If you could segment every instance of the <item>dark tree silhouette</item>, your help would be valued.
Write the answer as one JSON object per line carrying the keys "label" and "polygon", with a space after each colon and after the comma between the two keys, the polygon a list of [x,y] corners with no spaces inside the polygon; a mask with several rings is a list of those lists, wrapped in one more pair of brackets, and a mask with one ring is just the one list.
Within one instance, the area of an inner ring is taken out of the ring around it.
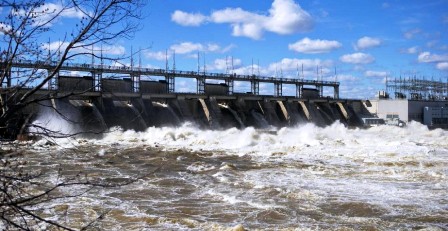
{"label": "dark tree silhouette", "polygon": [[[75,61],[87,57],[107,59],[117,61],[125,57],[104,57],[94,50],[99,51],[102,46],[111,46],[119,39],[127,39],[133,36],[138,29],[142,18],[141,12],[143,1],[139,0],[60,0],[54,3],[48,3],[44,0],[1,0],[0,5],[4,14],[4,18],[0,20],[0,138],[13,138],[22,128],[18,127],[30,118],[18,118],[17,113],[29,105],[38,104],[45,101],[67,97],[73,93],[62,95],[49,90],[47,94],[39,94],[38,98],[35,94],[45,87],[51,88],[52,81],[56,80],[61,67],[71,61]],[[55,34],[51,27],[65,17],[71,17],[70,22],[76,26],[65,29],[65,34]],[[11,73],[13,64],[31,60],[36,65],[32,68],[23,70],[15,76]],[[41,38],[52,38],[63,36],[62,40],[52,43],[43,43]],[[52,68],[48,69],[49,64]]]}
{"label": "dark tree silhouette", "polygon": [[[47,91],[36,96],[37,92],[50,86],[57,77],[61,67],[71,61],[99,56],[93,49],[103,46],[112,46],[117,39],[129,39],[139,28],[142,17],[141,10],[145,1],[139,0],[57,0],[50,3],[44,0],[0,0],[1,13],[0,17],[0,146],[6,146],[5,139],[15,139],[17,134],[27,126],[29,118],[20,118],[20,111],[33,105],[45,105],[45,102],[71,96],[74,92],[61,95],[54,91]],[[21,156],[21,150],[12,148],[8,152],[0,147],[0,229],[11,229],[34,230],[42,223],[57,229],[73,230],[70,226],[42,217],[34,208],[61,197],[76,197],[83,194],[96,187],[113,187],[122,186],[132,183],[135,179],[117,184],[110,184],[85,178],[81,174],[69,177],[60,175],[61,179],[59,183],[51,184],[41,182],[41,173],[33,171],[26,167],[27,163]],[[61,18],[70,17],[70,24],[75,26],[65,28],[65,33],[56,35],[52,28],[54,24],[61,23]],[[23,70],[15,76],[11,74],[13,64],[26,61],[36,64],[33,68]],[[68,135],[42,127],[39,135],[51,138]],[[81,185],[83,189],[74,194],[58,194],[57,191],[65,187],[73,187]],[[102,217],[101,215],[81,229],[87,229],[94,226]],[[42,38],[56,38],[61,38],[57,43],[43,42]],[[105,59],[116,61],[125,57],[114,56]],[[57,112],[64,118],[70,118],[61,112]],[[48,65],[54,68],[48,69]]]}

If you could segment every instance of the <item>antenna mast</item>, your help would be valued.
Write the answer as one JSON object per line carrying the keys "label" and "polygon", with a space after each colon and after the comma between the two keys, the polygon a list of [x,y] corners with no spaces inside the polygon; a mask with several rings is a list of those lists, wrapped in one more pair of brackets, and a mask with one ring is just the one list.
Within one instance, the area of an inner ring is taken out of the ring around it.
{"label": "antenna mast", "polygon": [[141,60],[142,62],[141,57],[141,46],[139,49],[139,68],[141,68]]}
{"label": "antenna mast", "polygon": [[252,73],[250,74],[254,75],[254,68],[253,63],[253,59],[252,57],[251,64],[251,71]]}
{"label": "antenna mast", "polygon": [[197,72],[199,75],[200,71],[200,55],[198,50],[197,55],[197,70],[198,68]]}
{"label": "antenna mast", "polygon": [[173,70],[175,73],[176,69],[175,56],[175,50],[173,50]]}
{"label": "antenna mast", "polygon": [[166,71],[167,73],[169,68],[168,59],[168,49],[166,49],[166,55],[165,53],[166,57],[166,61],[165,59],[166,63]]}
{"label": "antenna mast", "polygon": [[234,73],[234,64],[233,55],[231,58],[231,62],[232,74]]}
{"label": "antenna mast", "polygon": [[205,52],[203,53],[203,57],[204,71],[204,76],[206,72],[206,61]]}
{"label": "antenna mast", "polygon": [[134,62],[133,59],[133,46],[131,46],[131,69],[133,69]]}
{"label": "antenna mast", "polygon": [[302,70],[301,68],[302,73],[302,77],[304,80],[304,69],[303,62],[301,66]]}

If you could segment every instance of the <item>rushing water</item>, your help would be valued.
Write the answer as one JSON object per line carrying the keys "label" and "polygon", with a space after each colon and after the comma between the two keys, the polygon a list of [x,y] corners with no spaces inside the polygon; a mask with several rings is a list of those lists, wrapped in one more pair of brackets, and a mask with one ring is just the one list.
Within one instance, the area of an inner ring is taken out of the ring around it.
{"label": "rushing water", "polygon": [[[29,145],[26,158],[30,160],[30,168],[43,170],[46,174],[45,180],[57,183],[56,173],[59,168],[62,175],[73,175],[79,172],[92,178],[118,182],[128,178],[142,178],[129,185],[112,188],[96,188],[80,196],[53,201],[41,209],[45,216],[75,228],[87,223],[103,212],[107,212],[99,227],[108,230],[226,230],[239,224],[250,230],[329,230],[340,229],[347,230],[448,229],[448,145],[447,130],[430,130],[417,123],[411,123],[405,128],[383,126],[366,129],[348,129],[338,122],[330,126],[323,128],[308,124],[271,131],[260,131],[250,127],[243,130],[231,129],[222,131],[200,130],[190,124],[177,128],[149,128],[144,132],[122,131],[117,130],[109,133],[99,140],[72,139],[56,140],[58,145],[52,146],[43,140]],[[60,193],[71,193],[81,188],[64,188]]]}

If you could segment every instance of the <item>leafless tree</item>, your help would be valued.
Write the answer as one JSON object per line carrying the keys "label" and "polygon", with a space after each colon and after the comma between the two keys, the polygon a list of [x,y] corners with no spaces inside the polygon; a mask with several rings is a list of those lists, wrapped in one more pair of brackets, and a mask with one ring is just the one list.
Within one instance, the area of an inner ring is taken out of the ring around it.
{"label": "leafless tree", "polygon": [[[28,118],[19,118],[20,112],[31,105],[43,105],[50,100],[68,97],[75,93],[71,92],[64,95],[53,91],[41,91],[52,84],[62,67],[71,61],[76,61],[87,57],[98,58],[100,52],[92,52],[102,46],[112,46],[117,40],[131,38],[140,27],[142,18],[141,9],[146,1],[140,0],[57,0],[50,2],[43,0],[0,0],[0,143],[3,139],[14,138],[17,134],[27,123]],[[73,230],[59,222],[46,219],[33,209],[43,203],[57,199],[61,195],[54,193],[62,188],[80,185],[85,186],[83,190],[76,194],[62,195],[63,197],[75,197],[95,187],[114,187],[131,183],[133,180],[119,184],[107,184],[78,176],[67,177],[55,184],[44,184],[39,181],[41,176],[39,172],[33,172],[26,168],[27,162],[20,158],[20,153],[10,153],[0,149],[0,228],[31,230],[43,223],[58,229]],[[65,27],[66,31],[62,35],[52,30],[52,26],[62,22],[62,18],[70,17],[70,27]],[[21,71],[14,76],[11,72],[14,65],[22,62],[33,62],[35,66]],[[43,135],[52,136],[66,135],[42,128]],[[83,228],[91,228],[101,215]],[[117,61],[124,57],[115,56],[107,58],[113,61]],[[50,38],[61,38],[56,42],[44,41]],[[70,118],[59,111],[63,118]]]}
{"label": "leafless tree", "polygon": [[[100,54],[92,50],[98,50],[103,46],[111,46],[119,39],[129,39],[140,28],[142,16],[141,9],[145,1],[139,0],[58,0],[50,4],[44,0],[0,0],[0,6],[4,17],[0,21],[0,139],[9,136],[13,137],[19,129],[18,125],[28,118],[18,118],[16,113],[29,105],[68,96],[74,93],[57,94],[49,90],[47,94],[40,94],[36,96],[39,91],[51,85],[58,75],[61,67],[71,61],[77,61],[86,57],[99,58]],[[52,30],[52,26],[61,22],[62,18],[70,18],[69,22],[75,26],[68,27],[62,35]],[[30,69],[25,69],[13,76],[12,70],[13,64],[32,61],[36,65]],[[56,42],[44,42],[45,38],[56,38],[60,36],[64,37]],[[114,56],[107,58],[116,61],[122,57]]]}
{"label": "leafless tree", "polygon": [[[34,170],[30,169],[23,153],[24,149],[13,145],[9,145],[10,149],[8,151],[0,150],[0,229],[9,229],[31,230],[53,227],[53,228],[67,230],[74,230],[73,224],[52,219],[46,218],[43,214],[42,209],[57,201],[60,203],[83,195],[94,189],[116,188],[125,187],[155,172],[158,168],[149,171],[148,173],[126,179],[123,179],[119,176],[107,176],[105,179],[113,179],[117,177],[121,179],[108,181],[103,179],[105,177],[98,178],[90,177],[81,172],[66,172],[60,167],[55,175],[56,183],[47,180],[43,177],[46,173],[41,170]],[[75,227],[81,230],[85,230],[96,227],[107,214],[107,210],[99,211],[97,217],[92,218],[83,222],[82,227]],[[77,150],[69,150],[66,154],[75,154],[70,152]],[[70,187],[73,190],[63,190]],[[62,214],[61,219],[68,214]]]}

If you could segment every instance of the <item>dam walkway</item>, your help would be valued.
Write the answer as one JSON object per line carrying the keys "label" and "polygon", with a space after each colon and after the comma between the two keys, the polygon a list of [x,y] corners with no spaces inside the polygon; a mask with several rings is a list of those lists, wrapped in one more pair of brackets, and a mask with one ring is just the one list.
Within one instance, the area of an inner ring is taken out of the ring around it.
{"label": "dam walkway", "polygon": [[[283,96],[283,85],[288,84],[296,87],[296,91],[295,98],[301,98],[305,97],[304,92],[309,88],[314,89],[319,97],[323,97],[324,87],[332,88],[334,100],[339,98],[339,82],[333,81],[324,81],[290,78],[283,78],[254,75],[242,75],[234,73],[230,74],[201,72],[164,69],[147,68],[128,66],[119,66],[72,63],[67,62],[61,66],[57,76],[50,81],[48,90],[56,90],[61,91],[74,89],[79,91],[96,92],[114,91],[116,93],[147,93],[149,89],[143,89],[147,85],[149,81],[143,81],[143,77],[160,77],[164,78],[162,90],[158,87],[158,93],[165,93],[170,94],[175,93],[175,82],[177,78],[188,78],[196,80],[196,94],[205,94],[207,89],[207,81],[211,80],[224,81],[221,85],[226,87],[225,91],[220,93],[227,95],[232,95],[236,93],[234,87],[236,81],[250,82],[251,90],[249,93],[256,96],[260,95],[259,83],[271,83],[274,87],[274,97],[279,97]],[[12,72],[16,69],[18,73],[27,70],[45,70],[49,73],[58,67],[58,63],[52,62],[22,60],[8,65],[3,64],[1,70],[7,74],[5,81],[2,86],[11,86],[11,78]],[[83,85],[82,88],[72,86],[68,89],[62,88],[59,82],[62,76],[65,81],[69,81],[76,77],[69,77],[59,73],[70,72],[86,72],[88,75],[81,76],[86,81],[71,80],[71,84]],[[122,85],[115,81],[113,84],[104,83],[104,81],[113,80],[117,80],[114,76],[125,76],[128,78],[121,78],[129,83]]]}

